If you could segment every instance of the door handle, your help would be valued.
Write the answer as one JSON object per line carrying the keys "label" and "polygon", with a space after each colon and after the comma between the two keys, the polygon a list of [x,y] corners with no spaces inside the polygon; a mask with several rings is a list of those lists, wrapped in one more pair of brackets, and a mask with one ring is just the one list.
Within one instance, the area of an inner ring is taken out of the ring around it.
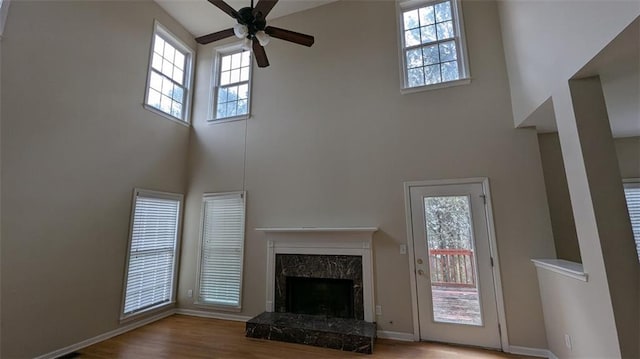
{"label": "door handle", "polygon": [[417,264],[423,264],[423,260],[419,258],[418,260],[417,258]]}
{"label": "door handle", "polygon": [[418,275],[422,276],[423,274],[424,276],[424,271],[420,269],[420,270],[417,271]]}

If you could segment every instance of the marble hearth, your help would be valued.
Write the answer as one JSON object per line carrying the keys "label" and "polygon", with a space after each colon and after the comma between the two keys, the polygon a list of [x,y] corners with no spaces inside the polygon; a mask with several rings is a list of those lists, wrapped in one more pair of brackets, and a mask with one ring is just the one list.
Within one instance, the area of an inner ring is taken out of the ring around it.
{"label": "marble hearth", "polygon": [[366,354],[372,354],[376,331],[376,323],[370,323],[360,320],[349,319],[287,313],[265,312],[260,315],[248,321],[246,325],[246,336],[252,338],[265,339],[317,346],[322,347]]}
{"label": "marble hearth", "polygon": [[[247,322],[247,336],[251,337],[299,343],[362,353],[371,353],[376,333],[373,290],[372,245],[373,234],[378,228],[260,228],[266,235],[268,252],[267,261],[267,293],[266,312]],[[287,277],[290,281],[307,278],[349,282],[347,288],[352,285],[352,292],[348,294],[353,303],[350,313],[351,318],[340,318],[288,312],[287,285]]]}

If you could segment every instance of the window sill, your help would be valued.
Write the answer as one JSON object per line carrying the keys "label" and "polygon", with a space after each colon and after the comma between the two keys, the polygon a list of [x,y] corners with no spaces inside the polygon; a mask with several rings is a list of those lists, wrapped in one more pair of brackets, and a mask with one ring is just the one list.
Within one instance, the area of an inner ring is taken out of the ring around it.
{"label": "window sill", "polygon": [[471,78],[466,78],[457,80],[430,85],[423,86],[402,88],[401,90],[401,94],[409,94],[413,93],[440,89],[458,86],[467,85],[471,83]]}
{"label": "window sill", "polygon": [[143,311],[125,315],[121,315],[120,320],[121,324],[133,321],[142,318],[155,315],[167,310],[171,309],[175,307],[175,301],[170,301],[172,302],[165,303],[149,308]]}
{"label": "window sill", "polygon": [[239,305],[238,307],[232,306],[227,306],[223,305],[196,301],[194,304],[195,306],[208,309],[221,311],[232,312],[240,312],[243,310],[242,309]]}
{"label": "window sill", "polygon": [[238,116],[220,119],[208,119],[207,122],[209,124],[214,124],[231,122],[238,121],[247,120],[252,116],[249,114],[246,115]]}
{"label": "window sill", "polygon": [[581,281],[588,282],[588,274],[584,272],[582,263],[571,262],[566,260],[556,259],[532,259],[532,261],[537,268],[544,269],[550,271],[572,278],[576,279]]}
{"label": "window sill", "polygon": [[177,118],[163,112],[145,103],[143,106],[145,109],[156,114],[174,122],[178,123],[186,127],[190,127],[190,124]]}

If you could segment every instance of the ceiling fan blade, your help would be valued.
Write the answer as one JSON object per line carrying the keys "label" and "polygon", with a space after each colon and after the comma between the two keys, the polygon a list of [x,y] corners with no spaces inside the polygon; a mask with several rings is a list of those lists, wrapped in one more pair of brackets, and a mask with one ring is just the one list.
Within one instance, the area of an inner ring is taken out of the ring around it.
{"label": "ceiling fan blade", "polygon": [[238,12],[225,2],[222,0],[208,0],[210,3],[217,7],[224,12],[235,19],[239,19],[240,18]]}
{"label": "ceiling fan blade", "polygon": [[195,39],[197,43],[202,44],[206,44],[226,38],[230,37],[235,35],[233,28],[229,28],[231,29],[228,29],[216,32],[206,35],[198,37]]}
{"label": "ceiling fan blade", "polygon": [[267,26],[264,31],[269,35],[276,38],[287,41],[302,45],[309,47],[313,45],[314,41],[314,37],[312,36],[299,33],[292,31],[271,26]]}
{"label": "ceiling fan blade", "polygon": [[260,13],[262,14],[262,19],[266,18],[269,13],[279,0],[259,0],[257,4],[253,10],[253,15],[256,16]]}
{"label": "ceiling fan blade", "polygon": [[252,43],[253,52],[257,62],[259,68],[269,67],[269,62],[265,51],[263,47],[260,45],[258,41],[254,39]]}

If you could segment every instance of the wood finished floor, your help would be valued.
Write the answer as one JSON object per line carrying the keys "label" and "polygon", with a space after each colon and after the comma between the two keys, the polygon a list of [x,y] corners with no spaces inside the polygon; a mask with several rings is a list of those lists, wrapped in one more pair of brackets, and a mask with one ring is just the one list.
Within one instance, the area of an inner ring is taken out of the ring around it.
{"label": "wood finished floor", "polygon": [[377,339],[372,355],[351,353],[297,344],[246,338],[244,334],[244,323],[179,315],[175,315],[78,351],[72,358],[93,358],[97,359],[128,358],[142,359],[177,358],[244,358],[267,359],[329,359],[333,358],[408,359],[427,359],[436,358],[440,359],[457,358],[491,359],[506,358],[528,358],[523,356],[510,355],[498,352],[430,343],[411,343],[388,340]]}

